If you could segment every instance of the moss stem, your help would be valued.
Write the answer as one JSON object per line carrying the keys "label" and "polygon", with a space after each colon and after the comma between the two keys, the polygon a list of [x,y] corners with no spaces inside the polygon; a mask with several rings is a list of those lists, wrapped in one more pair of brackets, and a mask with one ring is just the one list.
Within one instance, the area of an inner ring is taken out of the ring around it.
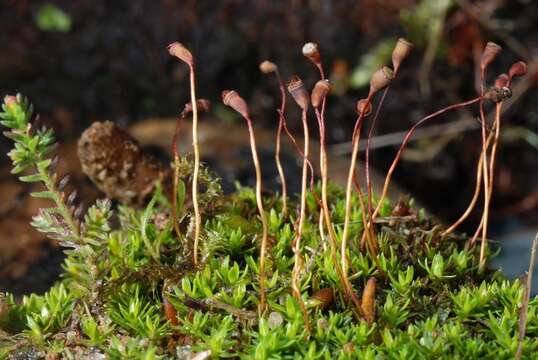
{"label": "moss stem", "polygon": [[200,157],[198,139],[198,113],[195,89],[195,76],[194,65],[189,64],[190,74],[190,92],[193,116],[192,135],[192,139],[194,154],[194,165],[192,181],[192,194],[195,219],[195,227],[193,249],[193,263],[196,267],[198,263],[198,249],[201,230],[201,216],[199,207],[198,192],[198,182],[200,162]]}

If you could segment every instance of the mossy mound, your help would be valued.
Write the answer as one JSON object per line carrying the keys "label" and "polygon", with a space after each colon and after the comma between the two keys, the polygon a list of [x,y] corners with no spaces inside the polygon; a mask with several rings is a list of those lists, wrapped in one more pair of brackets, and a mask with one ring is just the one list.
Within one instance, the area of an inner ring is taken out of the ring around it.
{"label": "mossy mound", "polygon": [[[353,198],[349,249],[350,279],[359,298],[369,283],[360,312],[344,294],[327,239],[320,236],[318,207],[313,192],[308,193],[308,215],[303,234],[302,249],[304,264],[300,279],[301,294],[308,311],[308,325],[297,301],[292,295],[290,281],[294,260],[292,242],[295,235],[295,216],[282,216],[279,196],[266,195],[263,202],[268,212],[270,240],[267,263],[267,310],[259,315],[258,257],[261,228],[253,189],[240,187],[233,195],[225,196],[213,192],[211,211],[205,213],[199,268],[193,267],[189,250],[192,237],[192,215],[190,207],[184,206],[185,191],[179,191],[178,214],[182,217],[180,238],[176,235],[170,218],[171,204],[158,188],[145,209],[122,206],[113,209],[110,200],[98,201],[79,224],[63,205],[61,190],[54,183],[48,155],[53,141],[51,132],[29,131],[30,106],[20,98],[5,102],[2,118],[18,145],[10,155],[20,170],[35,165],[39,175],[24,176],[23,180],[44,182],[49,191],[38,194],[54,201],[57,206],[42,211],[34,222],[35,226],[57,238],[67,247],[64,278],[43,296],[31,295],[18,304],[6,293],[0,302],[0,358],[26,359],[41,358],[97,359],[220,358],[285,359],[345,359],[512,358],[518,346],[520,309],[525,289],[519,281],[509,281],[499,272],[479,271],[477,250],[467,247],[467,238],[454,235],[441,236],[442,227],[408,203],[384,204],[375,226],[378,254],[374,257],[360,247],[362,224],[358,197]],[[535,358],[538,350],[538,301],[537,297],[530,302],[523,348],[523,358]],[[331,216],[339,237],[344,219],[344,192],[333,184],[329,192]],[[296,199],[290,199],[290,209],[296,209]]]}

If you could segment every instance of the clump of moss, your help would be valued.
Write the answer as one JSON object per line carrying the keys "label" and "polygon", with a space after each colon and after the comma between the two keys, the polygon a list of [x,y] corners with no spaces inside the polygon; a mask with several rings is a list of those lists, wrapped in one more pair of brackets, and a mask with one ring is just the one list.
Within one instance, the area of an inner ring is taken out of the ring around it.
{"label": "clump of moss", "polygon": [[[352,194],[348,238],[349,280],[358,298],[362,298],[360,311],[352,303],[341,283],[330,247],[318,230],[320,186],[315,186],[307,192],[307,212],[302,229],[304,268],[298,280],[301,297],[306,307],[311,327],[307,330],[302,310],[292,292],[291,277],[294,266],[293,240],[296,236],[293,215],[282,215],[282,201],[278,195],[263,197],[270,238],[267,253],[265,286],[267,310],[259,316],[259,250],[262,230],[254,189],[241,187],[229,197],[213,192],[215,207],[206,216],[203,226],[198,265],[194,266],[189,244],[174,234],[171,203],[158,185],[148,204],[142,209],[121,205],[113,208],[109,200],[97,201],[80,220],[73,201],[55,175],[51,158],[54,140],[51,130],[32,128],[32,106],[20,96],[6,98],[0,117],[16,147],[10,153],[16,174],[24,171],[21,181],[43,182],[47,191],[32,194],[51,199],[55,206],[41,211],[32,224],[59,239],[66,249],[63,278],[45,294],[26,296],[18,304],[10,294],[0,296],[0,358],[85,358],[138,359],[273,358],[340,359],[512,358],[517,351],[519,313],[525,289],[519,281],[509,281],[498,271],[480,271],[479,249],[466,247],[467,237],[451,234],[443,235],[443,227],[407,202],[374,204],[380,211],[371,227],[379,244],[376,256],[361,251],[360,242],[364,226],[360,199],[356,193]],[[537,297],[529,302],[522,357],[531,358],[538,350],[538,301]],[[327,198],[336,235],[340,240],[346,213],[345,193],[340,187],[330,183]],[[192,236],[192,208],[180,199],[177,211],[183,221],[181,228],[187,238]],[[298,207],[298,199],[287,199],[290,210]],[[183,186],[178,195],[184,200],[185,191]]]}

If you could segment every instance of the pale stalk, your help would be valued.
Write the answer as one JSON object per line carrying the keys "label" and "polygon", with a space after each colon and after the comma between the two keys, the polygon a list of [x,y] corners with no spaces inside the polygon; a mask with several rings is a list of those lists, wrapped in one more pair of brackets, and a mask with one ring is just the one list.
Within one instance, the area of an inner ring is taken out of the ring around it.
{"label": "pale stalk", "polygon": [[[465,212],[461,215],[459,219],[454,222],[450,227],[445,230],[442,234],[443,237],[454,231],[462,222],[466,220],[474,208],[478,199],[480,192],[480,187],[482,180],[482,165],[484,158],[483,154],[481,151],[477,169],[475,190],[473,196],[469,205]],[[493,134],[490,134],[487,141],[488,147],[492,140]]]}
{"label": "pale stalk", "polygon": [[192,139],[194,154],[194,164],[192,184],[192,197],[194,210],[195,222],[193,252],[193,263],[196,267],[198,263],[198,249],[201,230],[201,216],[199,207],[198,192],[198,182],[200,162],[200,158],[198,140],[198,113],[195,90],[195,79],[194,66],[189,64],[190,70],[190,88],[193,119],[192,132]]}
{"label": "pale stalk", "polygon": [[[346,283],[346,287],[350,290],[351,286],[347,277],[349,267],[347,257],[347,240],[349,231],[349,227],[351,208],[351,200],[353,181],[355,174],[356,163],[358,155],[360,132],[360,128],[364,116],[364,112],[362,112],[357,120],[353,136],[353,147],[346,188],[345,209],[344,225],[341,244],[341,265],[343,277]],[[372,97],[368,97],[366,100],[368,105]],[[350,293],[353,293],[352,289]]]}
{"label": "pale stalk", "polygon": [[282,165],[280,156],[281,148],[281,135],[285,120],[283,115],[285,110],[286,102],[286,94],[284,86],[280,74],[278,70],[276,70],[276,74],[281,94],[281,104],[279,114],[279,121],[276,138],[275,156],[275,160],[281,183],[282,189],[282,212],[284,217],[288,214],[287,202],[287,185],[284,170]]}
{"label": "pale stalk", "polygon": [[[484,96],[484,83],[485,73],[483,69],[481,72],[481,86],[480,93],[481,99],[479,102],[479,108],[481,124],[482,142],[482,150],[484,154],[484,160],[482,166],[484,190],[484,203],[483,216],[484,220],[482,223],[482,239],[480,252],[479,269],[482,271],[485,263],[485,252],[487,245],[487,235],[489,208],[489,195],[488,191],[489,183],[488,160],[486,142],[486,120],[484,112],[484,106],[482,97]],[[476,239],[473,237],[472,244]]]}
{"label": "pale stalk", "polygon": [[256,200],[259,213],[262,224],[262,238],[260,250],[259,267],[259,275],[260,297],[259,311],[261,315],[265,312],[266,304],[265,273],[265,262],[268,234],[268,226],[263,205],[262,192],[262,178],[260,164],[256,146],[253,127],[250,118],[246,118],[249,132],[252,156],[256,174]]}
{"label": "pale stalk", "polygon": [[380,198],[377,206],[372,215],[373,221],[381,209],[384,200],[387,194],[390,181],[404,149],[416,129],[420,126],[427,121],[448,111],[451,110],[467,106],[475,103],[481,100],[481,97],[477,97],[477,98],[463,102],[451,105],[444,108],[426,116],[413,125],[404,138],[396,155],[387,173]]}
{"label": "pale stalk", "polygon": [[308,170],[309,142],[309,132],[307,120],[307,109],[302,109],[302,118],[304,137],[303,163],[302,172],[302,182],[300,204],[300,210],[296,236],[293,242],[294,260],[294,267],[291,281],[292,285],[292,290],[296,299],[300,306],[302,311],[307,329],[310,329],[307,311],[303,300],[302,299],[298,281],[299,276],[302,266],[301,244],[303,228],[306,217],[306,198],[307,192]]}

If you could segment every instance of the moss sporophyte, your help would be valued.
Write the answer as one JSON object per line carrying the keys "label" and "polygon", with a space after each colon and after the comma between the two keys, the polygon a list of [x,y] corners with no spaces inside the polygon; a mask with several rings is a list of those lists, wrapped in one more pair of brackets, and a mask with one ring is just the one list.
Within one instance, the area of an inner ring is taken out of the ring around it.
{"label": "moss sporophyte", "polygon": [[[195,359],[218,358],[271,359],[337,359],[535,358],[538,351],[538,298],[530,298],[530,283],[509,280],[486,266],[491,255],[487,250],[488,205],[492,194],[495,157],[500,138],[501,104],[511,93],[512,80],[526,73],[526,64],[518,61],[489,88],[484,84],[477,97],[429,113],[409,129],[388,171],[380,195],[374,194],[370,184],[368,151],[371,137],[390,85],[398,80],[398,72],[413,46],[402,38],[393,49],[393,70],[386,65],[372,75],[368,97],[356,102],[357,118],[351,137],[353,148],[345,189],[331,182],[326,146],[326,106],[330,98],[331,83],[325,78],[320,48],[313,42],[302,47],[303,55],[318,69],[320,77],[310,94],[302,80],[293,76],[287,89],[300,109],[304,135],[302,148],[286,127],[286,91],[276,64],[266,61],[259,66],[263,73],[276,73],[281,95],[276,146],[279,150],[282,129],[288,134],[302,163],[300,195],[288,194],[278,151],[276,157],[283,194],[264,194],[254,126],[246,100],[233,90],[223,92],[222,101],[246,120],[256,176],[256,188],[238,187],[234,194],[223,196],[218,179],[199,160],[202,152],[197,141],[198,110],[209,111],[209,101],[195,98],[194,54],[178,42],[169,46],[170,53],[189,65],[191,100],[177,119],[193,116],[193,162],[174,148],[180,122],[173,136],[174,159],[171,166],[158,166],[127,133],[112,123],[96,123],[80,137],[79,154],[84,171],[111,199],[99,200],[84,213],[72,191],[67,191],[69,178],[59,178],[55,173],[54,134],[50,129],[36,127],[30,102],[20,95],[5,97],[0,119],[15,147],[8,154],[21,181],[43,183],[44,190],[31,195],[51,200],[51,207],[40,210],[31,224],[60,243],[66,253],[63,278],[43,295],[30,295],[17,302],[11,294],[0,295],[0,358],[28,358]],[[476,189],[470,205],[455,224],[445,228],[406,201],[393,204],[386,198],[390,181],[408,141],[418,127],[450,111],[462,107],[477,108],[481,114],[483,147],[477,162]],[[469,238],[454,231],[470,213],[482,192],[484,196],[484,214],[476,236]],[[320,179],[316,179],[310,156],[308,117],[315,114],[320,138]],[[371,119],[366,142],[365,174],[355,171],[362,125]],[[500,47],[488,43],[481,62],[482,76],[499,51]],[[488,127],[482,109],[485,102],[495,102],[493,125]],[[366,190],[359,187],[361,175],[366,177]]]}

